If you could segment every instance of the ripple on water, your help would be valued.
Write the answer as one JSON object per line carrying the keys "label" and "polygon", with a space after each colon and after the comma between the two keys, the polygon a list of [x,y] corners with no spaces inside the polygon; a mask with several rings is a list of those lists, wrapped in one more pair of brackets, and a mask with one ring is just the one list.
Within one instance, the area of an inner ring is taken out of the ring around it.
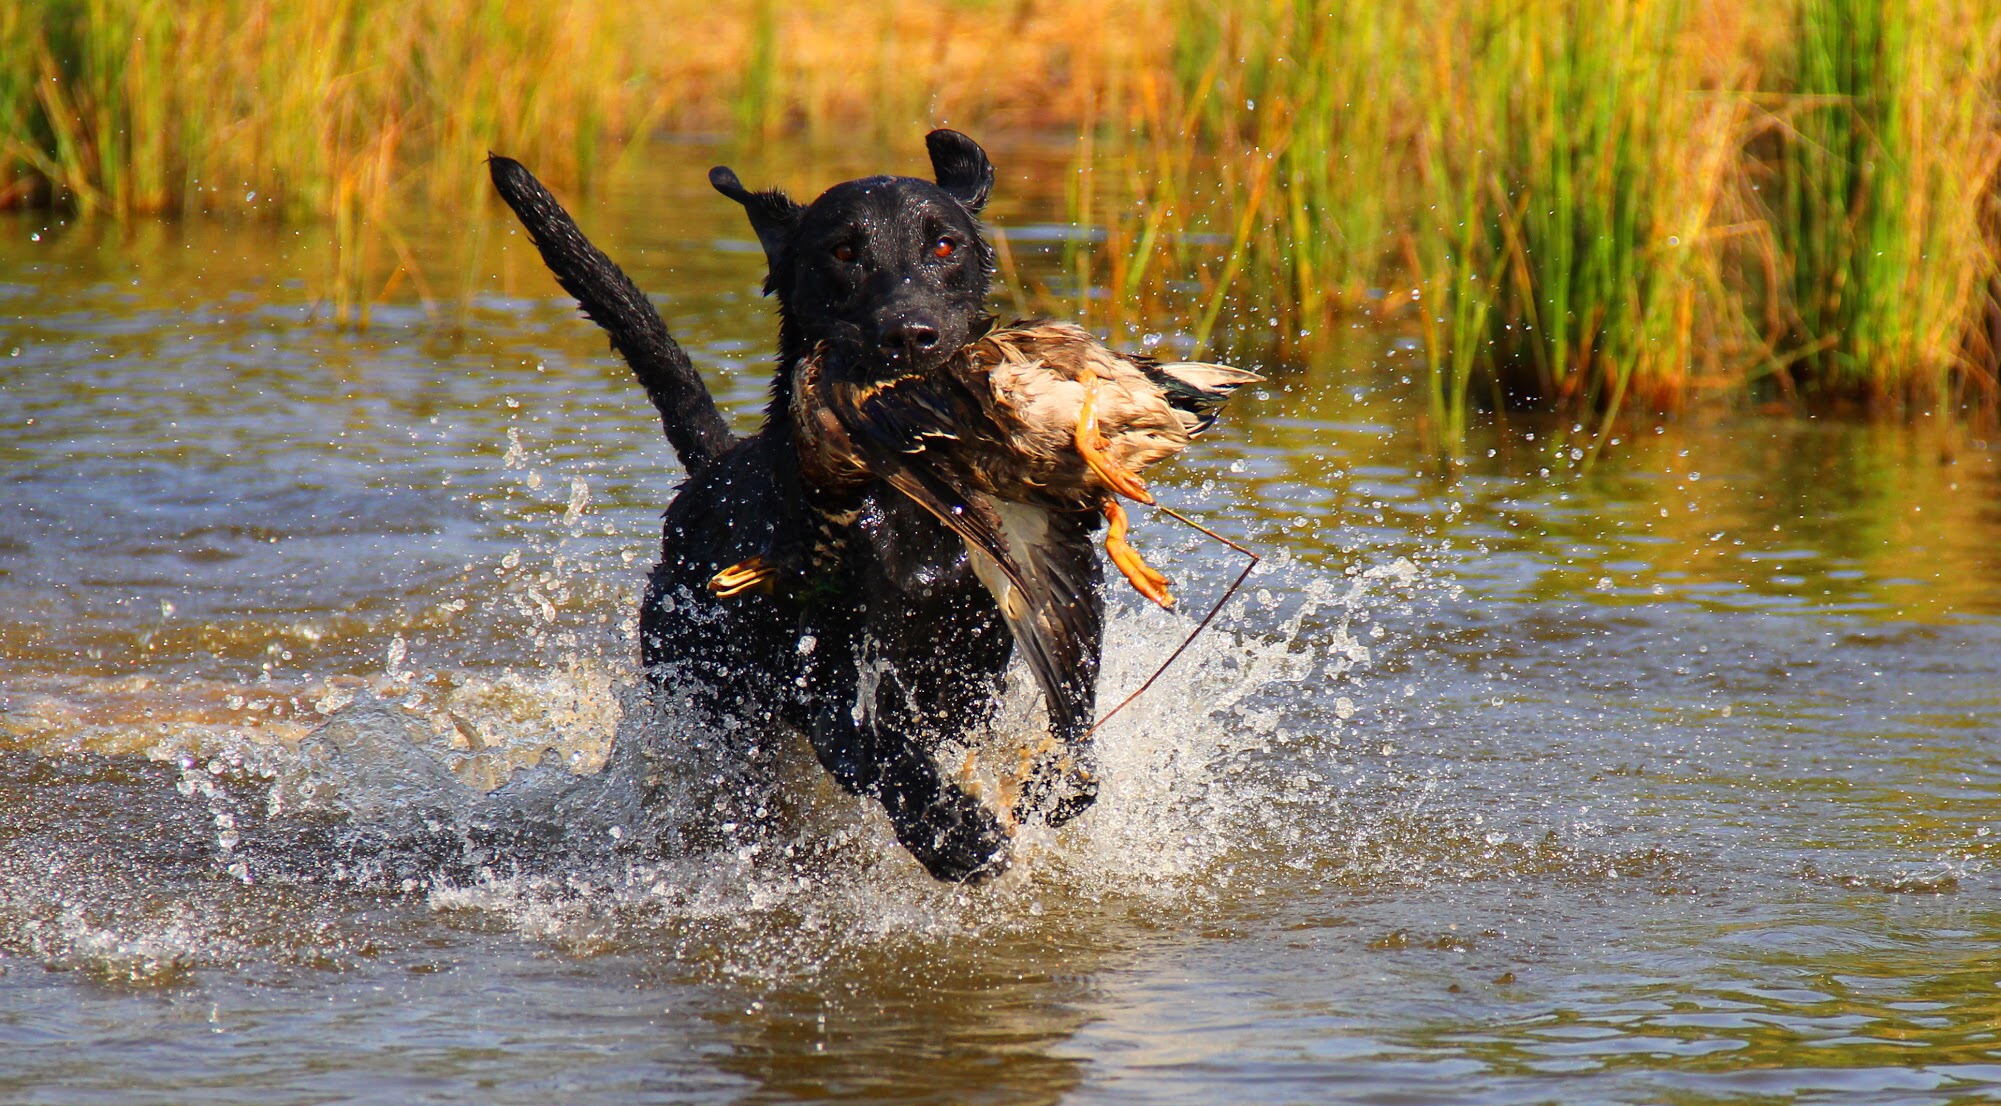
{"label": "ripple on water", "polygon": [[[1415,431],[1416,387],[1358,374],[1409,339],[1366,327],[1321,363],[1260,366],[1275,382],[1162,482],[1162,492],[1271,555],[1213,632],[1104,733],[1105,797],[1072,828],[1027,834],[1016,869],[984,888],[941,887],[921,875],[868,804],[838,793],[796,741],[764,750],[780,801],[752,821],[718,817],[714,776],[738,780],[712,740],[637,692],[631,614],[677,474],[644,402],[505,224],[410,238],[419,258],[481,234],[499,275],[466,301],[457,332],[434,331],[409,300],[357,333],[308,324],[318,230],[219,228],[192,219],[156,227],[135,288],[118,235],[0,236],[0,267],[37,276],[8,286],[0,471],[12,510],[0,547],[0,1064],[14,1087],[61,1088],[74,1099],[408,1101],[415,1086],[485,1102],[769,1101],[837,1096],[928,1101],[1355,1101],[1992,1101],[1997,1085],[1995,736],[2001,733],[2001,463],[1952,427],[1737,418],[1624,428],[1588,469],[1561,425],[1475,426],[1466,464],[1442,468]],[[590,223],[667,310],[740,422],[762,404],[769,333],[755,254],[710,251],[719,235],[747,243],[694,172],[686,185],[621,180]],[[1129,604],[1111,620],[1105,700],[1143,680],[1188,623]],[[1146,521],[1138,539],[1196,599],[1234,571],[1214,550]],[[627,755],[665,749],[665,801],[640,802]],[[1025,275],[1066,273],[1059,246],[1016,241]],[[1033,731],[1034,693],[1016,680],[999,737]]]}

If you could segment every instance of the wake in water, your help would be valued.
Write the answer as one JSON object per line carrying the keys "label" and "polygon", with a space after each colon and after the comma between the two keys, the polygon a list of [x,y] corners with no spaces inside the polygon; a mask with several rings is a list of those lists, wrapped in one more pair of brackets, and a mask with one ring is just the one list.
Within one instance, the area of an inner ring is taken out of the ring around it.
{"label": "wake in water", "polygon": [[[497,912],[531,934],[577,931],[580,917],[786,918],[785,927],[858,934],[991,928],[1044,894],[1070,899],[1200,898],[1229,883],[1232,863],[1260,855],[1302,823],[1335,816],[1320,754],[1369,698],[1371,608],[1404,605],[1430,584],[1414,565],[1400,560],[1333,583],[1293,566],[1266,572],[1226,616],[1233,625],[1265,624],[1264,633],[1220,629],[1202,637],[1169,674],[1098,734],[1104,794],[1090,814],[1061,831],[1025,826],[1014,869],[987,888],[936,885],[900,848],[875,804],[839,792],[796,736],[747,750],[740,737],[703,732],[669,695],[650,693],[638,672],[626,672],[596,692],[604,700],[583,715],[617,719],[606,766],[585,776],[551,765],[522,769],[488,793],[464,786],[465,766],[439,756],[430,724],[412,712],[376,700],[352,703],[301,745],[294,767],[272,785],[295,809],[339,820],[347,852],[374,859],[377,878],[417,879],[434,908]],[[1017,672],[1004,693],[1004,708],[976,747],[941,749],[940,760],[994,786],[1042,723],[1033,683]],[[1104,685],[1109,693],[1137,685],[1183,640],[1190,620],[1128,609],[1109,627]]]}
{"label": "wake in water", "polygon": [[[466,679],[440,700],[394,700],[366,689],[341,695],[327,723],[300,742],[296,759],[269,790],[273,809],[338,815],[394,834],[410,822],[441,817],[475,821],[549,820],[574,847],[599,836],[611,851],[675,851],[737,815],[775,830],[780,810],[738,807],[770,790],[781,805],[802,790],[790,769],[812,767],[803,745],[789,738],[746,748],[738,735],[706,733],[671,692],[652,691],[638,672],[570,658],[564,668],[494,681]],[[1371,655],[1350,631],[1374,589],[1416,585],[1420,573],[1407,563],[1364,574],[1343,589],[1308,588],[1268,636],[1218,630],[1200,639],[1169,675],[1100,732],[1110,785],[1134,802],[1181,793],[1175,782],[1231,742],[1204,738],[1234,728],[1262,737],[1274,732],[1275,702],[1248,707],[1308,678],[1354,679]],[[1107,689],[1137,685],[1182,641],[1189,620],[1130,610],[1113,622],[1105,679]],[[975,775],[1003,770],[1010,754],[1041,728],[1037,699],[1018,672],[1003,694],[1003,711],[975,747],[942,749],[939,756]],[[1266,616],[1280,601],[1264,588],[1236,603],[1231,619]],[[1141,776],[1154,782],[1136,791]]]}
{"label": "wake in water", "polygon": [[[98,964],[111,976],[174,978],[192,963],[270,958],[273,946],[334,946],[324,935],[280,936],[237,916],[264,897],[386,892],[445,916],[478,917],[579,950],[626,939],[668,943],[725,929],[763,949],[745,963],[800,963],[839,943],[1031,927],[1046,904],[1136,900],[1193,901],[1216,894],[1298,822],[1337,814],[1319,753],[1368,699],[1375,613],[1403,607],[1435,585],[1406,561],[1331,580],[1283,563],[1265,572],[1155,687],[1100,732],[1104,795],[1089,815],[1059,831],[1025,828],[1014,870],[988,887],[969,889],[935,884],[902,850],[875,805],[839,791],[795,736],[744,756],[741,740],[694,727],[671,695],[651,693],[641,673],[552,642],[548,668],[493,677],[420,671],[394,646],[380,676],[325,686],[314,703],[327,719],[291,744],[206,734],[201,744],[162,740],[127,791],[155,809],[166,785],[178,792],[154,839],[121,841],[109,819],[76,840],[20,855],[5,943],[57,963]],[[1108,698],[1140,683],[1187,634],[1189,619],[1128,608],[1110,623],[1103,684]],[[940,750],[944,762],[996,781],[1042,721],[1033,682],[1018,672],[1005,691],[1005,707],[976,748]],[[147,906],[141,879],[121,874],[107,854],[127,848],[176,856],[198,885]],[[34,868],[69,871],[59,893]],[[623,654],[618,635],[603,635],[604,654]],[[68,904],[52,913],[27,904],[41,898]],[[102,772],[78,786],[102,793]]]}
{"label": "wake in water", "polygon": [[[68,833],[12,815],[15,847],[0,854],[0,947],[120,980],[171,982],[204,963],[340,965],[429,926],[506,931],[577,954],[642,948],[747,981],[793,981],[876,945],[1063,940],[1066,919],[1093,912],[1186,917],[1237,909],[1269,891],[1551,874],[1590,880],[1672,871],[1675,857],[1632,855],[1489,824],[1400,751],[1430,724],[1412,657],[1431,651],[1422,624],[1459,594],[1434,574],[1400,557],[1333,575],[1277,555],[1163,679],[1098,733],[1103,795],[1090,813],[1060,830],[1026,827],[1010,872],[980,888],[936,884],[901,848],[875,804],[840,792],[796,736],[755,747],[696,725],[673,695],[656,693],[630,662],[629,596],[587,580],[574,550],[512,558],[489,619],[511,611],[540,629],[546,662],[488,675],[424,664],[394,637],[381,672],[297,691],[298,711],[262,730],[164,730],[144,761],[81,761],[71,790],[44,778],[61,760],[19,764],[22,788],[41,809],[70,808]],[[1107,631],[1103,696],[1116,702],[1180,644],[1193,620],[1133,606],[1115,612]],[[1034,682],[1016,672],[997,717],[973,748],[941,749],[942,762],[995,787],[1042,724]],[[522,591],[566,597],[559,611],[509,602]],[[1190,591],[1220,587],[1235,567],[1218,559]],[[598,630],[580,635],[556,628],[567,617]]]}
{"label": "wake in water", "polygon": [[[181,856],[208,881],[173,910],[141,908],[129,879],[76,880],[54,897],[76,906],[0,938],[54,962],[104,962],[112,975],[180,972],[177,963],[240,959],[248,948],[340,946],[316,936],[247,938],[229,889],[251,895],[388,893],[441,917],[476,918],[582,950],[625,940],[762,950],[731,958],[749,965],[811,962],[835,944],[1033,928],[1044,911],[1115,902],[1198,905],[1284,870],[1324,868],[1331,838],[1356,831],[1338,761],[1356,746],[1386,744],[1393,690],[1377,687],[1378,651],[1397,640],[1384,626],[1436,608],[1454,589],[1401,557],[1333,576],[1277,555],[1163,678],[1097,733],[1103,794],[1089,814],[1059,831],[1026,826],[1007,875],[976,889],[935,884],[900,847],[875,804],[840,792],[796,735],[761,741],[707,731],[633,667],[633,596],[603,571],[610,546],[593,544],[589,489],[581,477],[546,486],[515,434],[503,466],[549,504],[528,504],[516,533],[557,533],[555,544],[507,553],[496,566],[466,566],[467,592],[391,633],[379,673],[293,688],[239,688],[224,697],[264,712],[262,727],[164,729],[144,750],[184,799],[154,847]],[[1181,644],[1194,620],[1134,606],[1115,611],[1107,630],[1100,700],[1118,703]],[[1042,733],[1040,695],[1017,669],[996,719],[971,747],[940,749],[940,760],[996,794],[1025,744]],[[525,641],[530,659],[494,675],[441,665],[421,654]],[[1235,573],[1221,558],[1194,571],[1189,608]],[[22,902],[49,889],[32,871],[50,852],[23,858]],[[84,868],[106,844],[78,842]]]}

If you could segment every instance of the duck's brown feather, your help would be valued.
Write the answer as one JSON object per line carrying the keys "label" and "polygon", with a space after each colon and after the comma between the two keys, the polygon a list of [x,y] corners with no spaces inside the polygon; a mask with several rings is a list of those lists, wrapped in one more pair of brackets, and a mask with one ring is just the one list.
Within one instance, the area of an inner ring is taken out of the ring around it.
{"label": "duck's brown feather", "polygon": [[1223,366],[1167,365],[1114,353],[1074,325],[1042,322],[999,327],[960,351],[940,372],[858,380],[824,365],[819,354],[796,366],[791,412],[803,474],[811,484],[849,489],[879,477],[925,508],[962,538],[1050,705],[1054,731],[1077,741],[1091,726],[1095,695],[1094,657],[1084,644],[1098,639],[1102,615],[1090,592],[1098,566],[1086,536],[1114,492],[1078,451],[1078,429],[1089,394],[1112,462],[1134,473],[1180,450],[1213,419],[1214,408],[1234,388],[1259,377]]}
{"label": "duck's brown feather", "polygon": [[1099,639],[1101,612],[1088,596],[1096,568],[1086,536],[1089,524],[1083,515],[1013,505],[948,478],[952,467],[939,465],[933,447],[964,439],[932,428],[955,423],[933,421],[964,400],[950,388],[920,387],[926,381],[908,377],[903,381],[862,384],[822,378],[815,389],[819,401],[834,415],[854,455],[876,475],[931,513],[966,542],[976,573],[992,595],[1048,702],[1053,731],[1075,741],[1090,729],[1095,702],[1095,655],[1084,646]]}
{"label": "duck's brown feather", "polygon": [[964,470],[990,493],[1004,498],[1072,509],[1090,508],[1111,491],[1076,451],[1073,439],[1087,393],[1095,389],[1098,424],[1109,442],[1106,451],[1114,462],[1135,473],[1188,445],[1191,428],[1134,361],[1115,354],[1075,326],[1055,322],[1002,327],[965,349],[949,369],[978,397],[992,433],[967,437],[961,452]]}

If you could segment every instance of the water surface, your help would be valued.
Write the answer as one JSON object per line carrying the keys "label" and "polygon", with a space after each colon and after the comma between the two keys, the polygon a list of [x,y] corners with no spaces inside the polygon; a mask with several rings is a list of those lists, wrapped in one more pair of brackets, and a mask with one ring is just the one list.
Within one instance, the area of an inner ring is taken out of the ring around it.
{"label": "water surface", "polygon": [[[1166,498],[1268,552],[1267,565],[1181,667],[1103,733],[1108,779],[1100,805],[986,888],[936,886],[894,846],[882,821],[789,751],[797,807],[781,840],[664,852],[632,843],[703,805],[700,741],[636,694],[632,614],[678,472],[643,396],[492,207],[408,229],[425,281],[399,280],[364,332],[325,323],[325,232],[200,221],[78,228],[23,214],[0,221],[0,1083],[8,1101],[507,1102],[1986,1102],[2001,1096],[2001,803],[2001,465],[1993,446],[1955,427],[1716,415],[1627,426],[1592,464],[1570,426],[1521,420],[1477,430],[1463,467],[1440,467],[1425,439],[1408,332],[1360,319],[1310,363],[1259,363],[1272,382],[1159,479]],[[741,427],[755,425],[774,325],[741,215],[702,181],[713,150],[660,145],[636,157],[578,217],[659,301]],[[1063,293],[1062,155],[1003,149],[995,220],[1012,233],[1024,280]],[[651,727],[690,744],[684,811],[637,811],[604,767],[617,738]],[[1146,677],[1189,626],[1120,595],[1109,635],[1107,700]],[[1200,608],[1234,570],[1227,553],[1154,519],[1135,538]],[[880,165],[739,166],[801,189]]]}

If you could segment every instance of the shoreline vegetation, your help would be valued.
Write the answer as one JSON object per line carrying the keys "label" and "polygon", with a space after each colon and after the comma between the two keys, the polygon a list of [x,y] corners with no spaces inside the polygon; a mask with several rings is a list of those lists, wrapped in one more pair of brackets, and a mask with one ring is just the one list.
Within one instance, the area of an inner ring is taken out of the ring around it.
{"label": "shoreline vegetation", "polygon": [[589,188],[636,139],[664,132],[896,142],[935,122],[990,135],[1075,135],[1069,216],[1103,233],[1069,248],[1075,299],[1047,305],[1120,332],[1172,313],[1193,344],[1302,355],[1358,314],[1402,321],[1424,344],[1433,427],[1455,442],[1481,407],[1551,409],[1604,420],[1718,400],[1996,416],[2001,389],[2001,7],[1978,0],[1802,0],[1754,7],[1711,0],[1442,0],[1366,6],[1322,0],[905,0],[867,9],[816,0],[715,9],[683,3],[319,0],[32,0],[0,11],[0,206],[44,204],[110,220],[163,212],[332,221],[339,319],[365,308],[368,259],[393,256],[422,280],[394,228],[398,204],[486,204],[482,156],[506,148],[561,186]]}

